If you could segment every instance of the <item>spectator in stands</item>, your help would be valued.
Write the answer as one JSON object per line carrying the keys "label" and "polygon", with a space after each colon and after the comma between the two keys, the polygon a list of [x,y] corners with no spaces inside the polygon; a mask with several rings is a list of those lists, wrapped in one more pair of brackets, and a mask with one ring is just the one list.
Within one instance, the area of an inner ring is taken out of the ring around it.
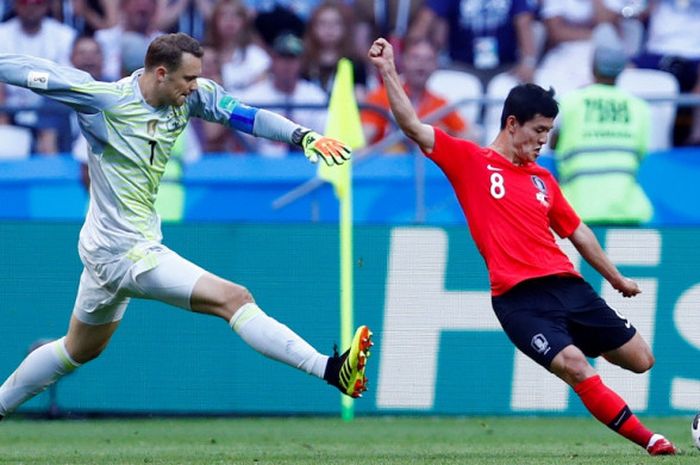
{"label": "spectator in stands", "polygon": [[[304,45],[302,39],[293,33],[283,32],[273,41],[272,50],[272,61],[270,75],[264,80],[250,87],[239,96],[241,100],[252,105],[266,107],[296,121],[300,124],[318,131],[324,129],[327,110],[312,108],[313,109],[294,108],[301,105],[327,105],[327,94],[319,87],[301,78],[302,63],[301,58],[304,51]],[[251,141],[253,150],[262,155],[269,156],[286,156],[290,149],[289,145],[265,139],[255,139]]]}
{"label": "spectator in stands", "polygon": [[158,0],[120,0],[120,22],[113,27],[96,31],[95,38],[101,45],[104,56],[104,64],[103,77],[107,80],[118,80],[122,74],[121,70],[122,62],[121,54],[124,49],[123,38],[125,32],[139,34],[149,41],[162,34],[156,27],[156,21],[158,13]]}
{"label": "spectator in stands", "polygon": [[649,221],[652,215],[652,207],[642,188],[637,181],[637,173],[641,162],[647,152],[650,130],[650,108],[645,101],[615,86],[615,80],[626,64],[627,58],[622,47],[608,41],[597,46],[594,52],[593,65],[594,84],[571,92],[561,100],[559,128],[552,139],[557,170],[563,193],[584,222],[591,224],[615,224],[636,225]]}
{"label": "spectator in stands", "polygon": [[194,36],[199,39],[204,39],[206,26],[212,16],[214,7],[218,0],[159,0],[159,15],[157,19],[157,28],[163,31],[174,32],[178,31],[187,33]]}
{"label": "spectator in stands", "polygon": [[[72,17],[68,23],[83,35],[92,36],[97,30],[110,28],[116,25],[119,20],[119,2],[115,0],[72,0]],[[63,18],[65,22],[69,18]]]}
{"label": "spectator in stands", "polygon": [[76,68],[87,72],[96,80],[102,80],[103,56],[101,48],[99,44],[93,37],[85,36],[80,36],[74,41],[71,52],[70,63]]}
{"label": "spectator in stands", "polygon": [[[355,49],[357,55],[366,59],[366,52],[376,37],[387,37],[400,51],[402,42],[405,38],[413,21],[424,3],[424,0],[353,0],[355,23]],[[431,36],[431,40],[435,38]]]}
{"label": "spectator in stands", "polygon": [[[222,125],[210,122],[200,119],[193,119],[190,122],[196,134],[203,153],[231,153],[244,151],[244,147],[242,143],[239,135]],[[221,66],[217,50],[210,46],[204,46],[202,60],[202,77],[210,79],[218,83],[222,82]]]}
{"label": "spectator in stands", "polygon": [[[85,36],[81,36],[74,41],[71,53],[70,62],[75,68],[87,72],[94,79],[98,81],[102,80],[103,60],[103,56],[101,48],[99,44],[93,37]],[[77,114],[72,111],[71,118],[71,123],[72,153],[74,158],[81,163],[81,179],[85,187],[89,189],[88,156],[88,150],[87,141],[82,134],[78,125]]]}
{"label": "spectator in stands", "polygon": [[[303,38],[306,27],[306,20],[285,2],[278,2],[274,0],[263,0],[259,2],[254,0],[247,3],[255,13],[254,25],[256,30],[260,35],[267,47],[271,47],[274,40],[282,31],[286,31]],[[295,2],[296,4],[309,6],[311,2]]]}
{"label": "spectator in stands", "polygon": [[[65,6],[64,4],[64,0],[47,0],[49,7],[47,14],[50,17],[62,23],[64,18],[63,11]],[[6,0],[2,2],[3,4],[3,8],[6,14],[3,17],[2,21],[13,18],[16,14],[15,8],[16,0]]]}
{"label": "spectator in stands", "polygon": [[[63,64],[68,64],[71,47],[76,35],[74,30],[47,16],[49,9],[49,0],[16,0],[14,5],[16,17],[0,24],[0,53],[8,53],[23,54],[47,59]],[[19,109],[26,107],[39,107],[38,111],[30,110],[18,111],[11,117],[4,115],[4,122],[30,128],[35,134],[35,140],[32,152],[43,154],[54,154],[66,148],[59,146],[59,134],[64,129],[64,123],[67,119],[67,111],[62,107],[54,104],[26,89],[2,86],[3,92],[0,92],[0,104]]]}
{"label": "spectator in stands", "polygon": [[[659,69],[672,73],[678,79],[680,91],[684,93],[691,92],[700,96],[700,1],[696,0],[680,1],[673,1],[651,0],[649,7],[649,23],[647,39],[642,53],[633,60],[639,68],[648,68]],[[687,134],[679,134],[679,142],[700,145],[700,106],[696,106],[694,110],[679,108],[679,120],[685,116],[688,120],[692,110],[692,127],[680,128],[678,132]]]}
{"label": "spectator in stands", "polygon": [[242,0],[218,0],[214,7],[210,22],[208,44],[216,50],[221,68],[221,83],[227,91],[237,93],[249,86],[264,79],[271,62],[269,55],[262,47],[255,43],[255,32],[252,27],[251,14],[244,4]]}
{"label": "spectator in stands", "polygon": [[335,1],[325,1],[312,14],[307,27],[305,39],[305,53],[303,59],[304,67],[303,74],[304,78],[316,84],[330,94],[338,61],[343,57],[349,59],[353,64],[356,99],[360,102],[364,97],[367,81],[365,61],[356,57],[352,36],[354,28],[351,10],[346,6]]}
{"label": "spectator in stands", "polygon": [[306,0],[302,1],[296,0],[246,0],[247,6],[260,14],[265,14],[273,12],[276,10],[287,10],[299,18],[302,22],[307,23],[317,5],[324,0]]}
{"label": "spectator in stands", "polygon": [[68,64],[70,49],[76,33],[69,27],[61,24],[56,20],[47,16],[49,11],[49,0],[15,0],[14,5],[15,16],[0,25],[1,41],[0,45],[5,53],[25,53],[40,57],[59,61],[63,64]]}
{"label": "spectator in stands", "polygon": [[128,76],[144,66],[144,57],[150,41],[147,37],[140,33],[129,31],[124,31],[121,36],[120,67],[120,72],[119,79]]}
{"label": "spectator in stands", "polygon": [[0,21],[4,22],[5,21],[11,18],[14,13],[13,5],[13,1],[13,0],[0,2]]}
{"label": "spectator in stands", "polygon": [[608,7],[616,0],[543,0],[541,14],[547,31],[548,48],[537,71],[535,80],[541,85],[554,87],[559,97],[564,96],[567,92],[589,84],[593,81],[591,70],[593,47],[591,39],[595,29],[601,26],[610,27],[618,21],[619,15],[617,11]]}
{"label": "spectator in stands", "polygon": [[[432,43],[425,39],[407,41],[403,55],[403,75],[404,89],[419,117],[423,118],[447,104],[446,100],[430,92],[426,86],[428,80],[437,67],[437,49]],[[389,127],[388,113],[390,108],[386,88],[382,85],[368,95],[365,103],[388,110],[386,114],[380,114],[367,108],[361,112],[361,117],[366,139],[369,144],[376,143],[387,135]],[[468,123],[463,120],[456,111],[452,111],[433,124],[441,128],[456,137],[469,137]],[[400,144],[387,151],[391,152],[407,153],[407,147]]]}
{"label": "spectator in stands", "polygon": [[[428,37],[431,30],[443,31],[437,39],[441,47],[447,46],[452,66],[457,67],[477,76],[485,87],[494,76],[503,72],[513,72],[522,82],[531,82],[537,61],[533,31],[534,7],[531,0],[505,0],[501,1],[475,0],[466,3],[459,0],[427,0],[411,28],[410,35],[417,37]],[[446,26],[436,27],[446,22]]]}

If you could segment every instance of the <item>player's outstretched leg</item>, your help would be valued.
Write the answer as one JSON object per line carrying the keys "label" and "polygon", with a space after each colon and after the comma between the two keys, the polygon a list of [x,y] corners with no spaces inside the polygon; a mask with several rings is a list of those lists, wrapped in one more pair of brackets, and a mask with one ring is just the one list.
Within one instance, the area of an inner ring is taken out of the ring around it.
{"label": "player's outstretched leg", "polygon": [[0,419],[27,400],[41,392],[47,387],[64,375],[72,371],[81,365],[71,358],[65,347],[65,337],[40,346],[30,353],[11,376],[0,387]]}
{"label": "player's outstretched leg", "polygon": [[336,355],[329,357],[320,353],[288,327],[266,314],[255,303],[249,302],[238,309],[228,323],[249,346],[264,355],[323,379],[335,386],[349,396],[358,397],[366,389],[365,366],[371,344],[371,331],[365,326],[361,326],[356,332],[350,348],[340,356]]}
{"label": "player's outstretched leg", "polygon": [[634,442],[647,450],[650,455],[673,455],[677,452],[673,444],[664,437],[649,430],[631,411],[624,400],[616,393],[603,383],[599,375],[594,375],[577,384],[574,388],[582,402],[593,415],[597,419],[619,434]]}
{"label": "player's outstretched leg", "polygon": [[368,327],[363,325],[357,328],[350,346],[342,355],[335,354],[329,358],[324,375],[324,379],[330,384],[336,387],[343,393],[354,398],[361,397],[362,393],[367,390],[367,380],[365,373],[367,360],[370,355],[369,349],[374,343],[371,341],[372,333]]}
{"label": "player's outstretched leg", "polygon": [[251,347],[260,353],[270,358],[299,369],[318,378],[322,378],[329,357],[320,353],[306,341],[284,324],[269,316],[254,303],[247,303],[236,312],[229,322],[233,330]]}

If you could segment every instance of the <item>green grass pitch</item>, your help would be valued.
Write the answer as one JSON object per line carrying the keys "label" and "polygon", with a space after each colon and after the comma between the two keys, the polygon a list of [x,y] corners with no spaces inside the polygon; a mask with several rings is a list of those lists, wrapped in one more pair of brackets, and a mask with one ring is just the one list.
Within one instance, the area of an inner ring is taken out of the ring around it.
{"label": "green grass pitch", "polygon": [[413,464],[546,465],[579,464],[583,465],[700,464],[700,453],[691,443],[689,431],[690,417],[644,419],[650,427],[664,433],[682,449],[682,454],[675,457],[650,457],[640,448],[618,437],[591,418],[469,417],[462,418],[430,417],[363,417],[347,423],[335,418],[183,418],[40,421],[22,420],[14,417],[0,423],[0,464],[30,465],[175,464],[201,465],[230,464],[270,465],[409,465]]}

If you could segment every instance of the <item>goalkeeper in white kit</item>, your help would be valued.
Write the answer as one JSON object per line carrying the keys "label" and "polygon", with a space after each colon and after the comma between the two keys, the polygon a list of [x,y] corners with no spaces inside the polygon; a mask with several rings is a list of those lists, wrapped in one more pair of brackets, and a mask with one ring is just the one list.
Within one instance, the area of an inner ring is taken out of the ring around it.
{"label": "goalkeeper in white kit", "polygon": [[269,316],[257,306],[251,294],[245,287],[209,273],[161,244],[160,220],[154,207],[159,184],[174,143],[190,117],[197,117],[257,136],[298,145],[313,163],[320,159],[329,164],[341,164],[350,157],[350,149],[341,142],[325,137],[272,112],[247,106],[228,94],[215,82],[200,77],[202,48],[196,40],[182,33],[164,35],[152,40],[145,57],[145,67],[115,83],[94,81],[87,73],[41,59],[20,55],[0,54],[0,81],[29,89],[70,106],[77,111],[81,129],[89,144],[90,204],[80,236],[78,250],[84,267],[67,335],[31,352],[0,388],[0,419],[64,375],[98,356],[104,349],[117,328],[131,297],[158,300],[182,308],[223,318],[245,342],[260,353],[323,379],[347,395],[358,398],[366,388],[365,371],[372,333],[365,325],[358,328],[350,346],[342,355],[323,356],[289,328]]}

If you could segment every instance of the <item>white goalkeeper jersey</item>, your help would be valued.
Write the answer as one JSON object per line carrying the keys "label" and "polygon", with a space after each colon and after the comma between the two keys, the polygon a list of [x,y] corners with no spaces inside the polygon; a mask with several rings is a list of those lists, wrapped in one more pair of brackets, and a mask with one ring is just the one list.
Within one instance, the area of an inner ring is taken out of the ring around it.
{"label": "white goalkeeper jersey", "polygon": [[94,263],[108,262],[145,242],[158,242],[162,239],[159,219],[154,206],[159,184],[176,139],[193,115],[251,133],[256,113],[228,94],[217,84],[208,79],[198,78],[198,90],[190,94],[183,106],[152,107],[144,100],[137,81],[143,70],[139,70],[130,76],[113,83],[95,81],[89,74],[45,60],[21,55],[0,54],[0,81],[30,89],[38,93],[69,105],[78,112],[79,125],[89,144],[90,203],[85,222],[80,234],[80,255]]}

